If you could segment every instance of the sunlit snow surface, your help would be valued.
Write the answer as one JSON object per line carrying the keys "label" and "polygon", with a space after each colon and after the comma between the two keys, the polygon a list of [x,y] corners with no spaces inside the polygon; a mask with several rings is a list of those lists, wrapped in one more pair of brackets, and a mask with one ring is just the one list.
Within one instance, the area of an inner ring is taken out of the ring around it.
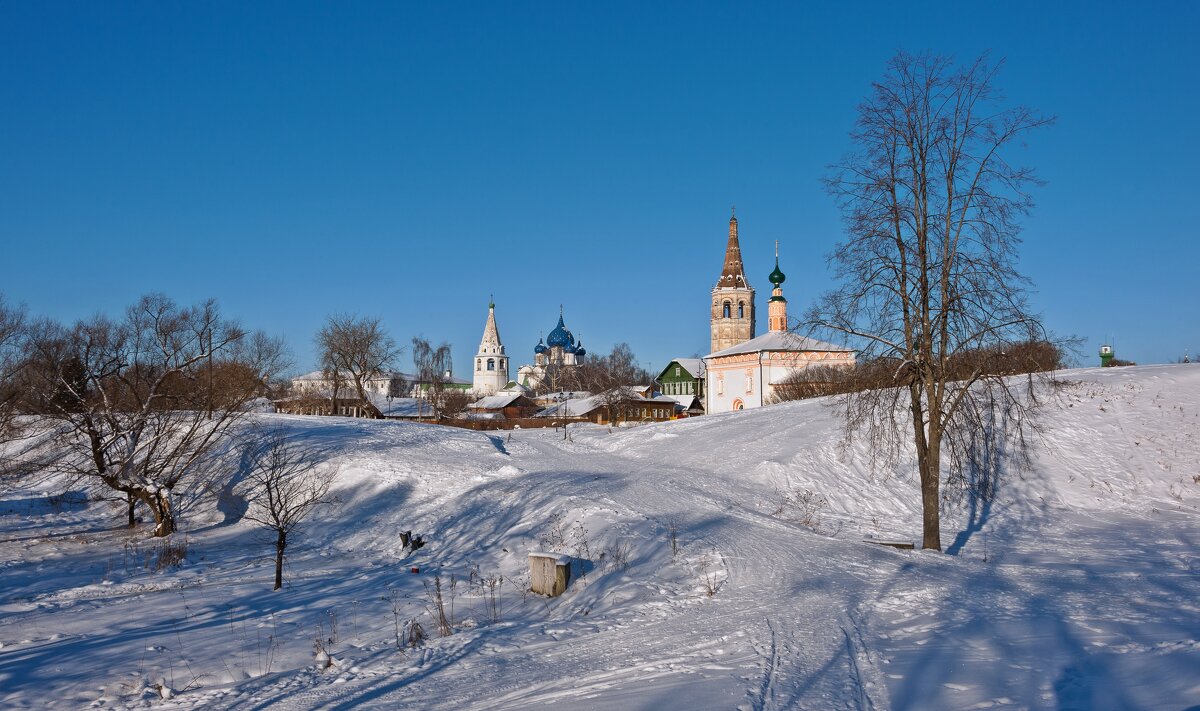
{"label": "sunlit snow surface", "polygon": [[[193,507],[186,516],[187,562],[158,572],[147,566],[156,542],[118,527],[122,512],[109,504],[49,500],[41,490],[11,491],[0,503],[0,708],[308,708],[520,709],[563,703],[570,709],[1017,709],[1182,709],[1200,702],[1200,365],[1064,371],[1047,409],[1032,468],[1009,472],[992,507],[951,504],[942,538],[951,555],[899,551],[863,543],[863,538],[919,539],[919,500],[910,461],[889,472],[872,467],[864,442],[841,448],[837,420],[825,403],[814,401],[621,430],[582,426],[566,439],[554,430],[483,433],[413,424],[262,415],[258,421],[286,427],[338,468],[338,504],[319,511],[290,547],[284,590],[273,593],[270,539],[239,518],[245,504],[228,491],[216,506]],[[588,560],[563,597],[550,600],[526,594],[528,551],[547,547]],[[440,571],[444,589],[455,575],[454,635],[438,638],[425,586]],[[432,637],[421,649],[396,650],[396,628],[415,617]],[[824,501],[805,513],[792,506],[779,516],[780,492],[790,488]],[[399,547],[398,531],[423,533],[429,545],[410,556]],[[495,622],[480,577],[503,576]],[[313,653],[320,638],[334,663],[319,671]],[[628,567],[612,563],[618,543],[627,544]],[[670,526],[677,527],[678,554],[671,552]],[[161,700],[159,683],[175,695]]]}

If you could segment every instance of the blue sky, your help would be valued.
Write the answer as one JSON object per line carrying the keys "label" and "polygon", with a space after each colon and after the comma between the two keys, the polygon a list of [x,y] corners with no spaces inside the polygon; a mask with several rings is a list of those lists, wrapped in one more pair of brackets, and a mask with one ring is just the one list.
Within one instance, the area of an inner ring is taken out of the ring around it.
{"label": "blue sky", "polygon": [[729,206],[736,202],[749,280],[758,290],[761,333],[776,239],[793,315],[830,285],[825,256],[841,237],[840,217],[819,179],[846,150],[856,108],[895,50],[929,50],[967,59],[986,51],[1007,61],[999,82],[1009,98],[1058,117],[1057,124],[1034,135],[1020,157],[1047,181],[1025,226],[1021,268],[1036,284],[1034,303],[1054,331],[1084,337],[1086,364],[1107,336],[1123,358],[1160,363],[1200,350],[1200,205],[1196,193],[1200,3],[986,3],[732,4],[271,4],[146,2],[0,5],[0,290],[36,313],[67,320],[118,309],[151,290],[188,302],[211,296],[247,325],[287,336],[300,371],[312,365],[311,336],[334,310],[380,316],[401,344],[418,334],[452,343],[458,372],[465,375],[482,333],[489,294],[494,294],[502,337],[515,365],[529,360],[539,335],[553,328],[562,303],[568,324],[594,353],[625,340],[648,367],[708,350],[708,294],[721,270]]}

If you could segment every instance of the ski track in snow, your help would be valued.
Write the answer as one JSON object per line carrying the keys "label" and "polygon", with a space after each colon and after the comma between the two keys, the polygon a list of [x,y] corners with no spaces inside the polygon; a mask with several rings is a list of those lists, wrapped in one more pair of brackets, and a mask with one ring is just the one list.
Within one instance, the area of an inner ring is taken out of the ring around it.
{"label": "ski track in snow", "polygon": [[[143,564],[154,543],[111,528],[112,512],[97,504],[50,507],[38,492],[17,493],[0,504],[0,707],[347,709],[351,708],[520,709],[567,703],[574,709],[642,708],[833,709],[1153,709],[1200,705],[1200,441],[1200,366],[1064,372],[1030,471],[1011,472],[991,506],[952,505],[945,515],[943,542],[955,555],[900,551],[863,543],[862,538],[919,538],[919,499],[909,462],[891,471],[873,470],[861,442],[841,452],[834,418],[820,401],[614,431],[596,427],[499,435],[417,425],[279,416],[267,417],[331,452],[342,503],[310,525],[289,551],[286,587],[269,592],[269,550],[260,534],[216,510],[194,512],[187,565],[155,573]],[[506,575],[502,622],[488,621],[477,588],[461,594],[458,632],[404,653],[395,650],[393,608],[434,632],[423,583],[437,570],[465,581],[473,567]],[[547,600],[513,591],[555,512],[563,516],[562,550],[577,556],[581,534],[594,566],[559,599]],[[806,527],[774,515],[783,488],[809,489],[825,502]],[[333,667],[318,672],[310,650],[315,636],[329,636]],[[397,531],[425,533],[431,544],[412,555],[399,549]],[[629,570],[605,562],[617,540],[631,545]],[[179,694],[159,701],[151,687],[160,677]],[[682,550],[673,557],[666,531],[675,522]]]}

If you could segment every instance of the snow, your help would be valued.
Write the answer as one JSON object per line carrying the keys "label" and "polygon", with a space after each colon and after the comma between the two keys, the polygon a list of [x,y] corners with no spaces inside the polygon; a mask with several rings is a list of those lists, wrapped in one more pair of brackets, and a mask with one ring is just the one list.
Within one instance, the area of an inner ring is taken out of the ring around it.
{"label": "snow", "polygon": [[[919,542],[920,508],[912,461],[874,468],[864,442],[841,445],[836,415],[825,401],[808,401],[615,430],[589,425],[574,426],[569,441],[551,429],[499,435],[416,423],[258,414],[249,418],[283,427],[328,457],[339,503],[319,509],[289,545],[284,589],[274,593],[271,542],[241,517],[236,486],[208,508],[192,509],[172,543],[187,546],[186,563],[160,567],[163,542],[120,528],[121,511],[78,496],[49,499],[55,489],[22,489],[0,498],[0,708],[326,708],[519,709],[564,702],[575,708],[1180,709],[1200,703],[1200,365],[1064,371],[1051,392],[1030,467],[1009,472],[991,505],[950,501],[944,515],[944,554],[874,546],[863,539]],[[531,551],[566,556],[577,569],[564,596],[552,599],[525,593]],[[455,634],[439,638],[427,589],[439,574],[452,618]],[[412,618],[431,636],[423,647],[397,649],[396,639]],[[422,534],[428,545],[414,552],[400,548],[398,532]]]}
{"label": "snow", "polygon": [[843,352],[850,353],[849,349],[786,331],[770,331],[757,337],[728,348],[708,354],[705,359],[709,359],[724,356],[770,351],[804,352],[813,351]]}
{"label": "snow", "polygon": [[511,393],[505,394],[486,396],[471,404],[470,408],[491,410],[500,409],[508,406],[523,395],[519,393]]}

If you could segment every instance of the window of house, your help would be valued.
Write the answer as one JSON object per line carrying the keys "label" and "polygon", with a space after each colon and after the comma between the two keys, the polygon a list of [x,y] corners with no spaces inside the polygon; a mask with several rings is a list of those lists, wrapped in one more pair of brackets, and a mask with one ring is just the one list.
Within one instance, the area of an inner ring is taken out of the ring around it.
{"label": "window of house", "polygon": [[495,360],[488,358],[487,361],[487,371],[495,371]]}
{"label": "window of house", "polygon": [[724,395],[724,380],[723,375],[718,378],[717,383],[717,387],[718,395]]}
{"label": "window of house", "polygon": [[753,378],[751,374],[747,374],[745,377],[745,392],[749,393],[753,393]]}
{"label": "window of house", "polygon": [[731,314],[731,305],[729,301],[725,301],[723,305],[723,318],[730,318]]}
{"label": "window of house", "polygon": [[482,364],[482,359],[477,359],[477,366],[476,368],[477,372],[481,370]]}
{"label": "window of house", "polygon": [[677,377],[680,376],[681,372],[681,367],[676,365],[675,370],[675,374]]}
{"label": "window of house", "polygon": [[739,302],[738,307],[738,319],[744,318],[744,302]]}

